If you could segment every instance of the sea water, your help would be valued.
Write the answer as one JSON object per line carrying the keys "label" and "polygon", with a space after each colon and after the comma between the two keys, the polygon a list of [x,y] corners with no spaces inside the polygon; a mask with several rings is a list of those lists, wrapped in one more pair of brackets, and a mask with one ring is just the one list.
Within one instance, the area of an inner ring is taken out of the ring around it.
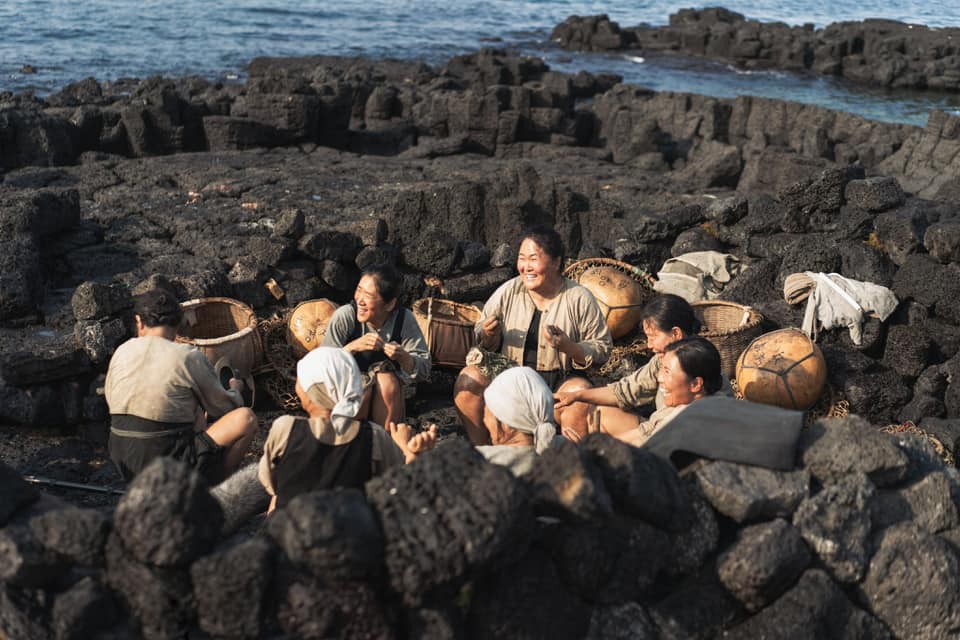
{"label": "sea water", "polygon": [[[923,124],[930,109],[960,110],[960,99],[932,93],[865,90],[831,78],[770,71],[748,73],[725,65],[687,58],[626,54],[587,54],[559,51],[549,40],[550,29],[568,16],[605,13],[624,26],[666,23],[670,14],[683,7],[701,5],[645,0],[486,0],[478,3],[455,0],[300,0],[168,1],[100,0],[4,0],[0,5],[0,91],[33,91],[42,96],[89,75],[105,81],[126,77],[201,75],[212,79],[243,80],[245,65],[256,56],[341,55],[414,59],[437,65],[458,54],[474,51],[483,46],[509,47],[523,54],[543,56],[553,69],[607,71],[623,75],[626,81],[659,90],[683,91],[725,97],[748,94],[807,102],[887,121]],[[853,0],[816,1],[730,0],[721,4],[754,19],[823,26],[832,22],[877,17],[933,26],[960,26],[960,2]]]}

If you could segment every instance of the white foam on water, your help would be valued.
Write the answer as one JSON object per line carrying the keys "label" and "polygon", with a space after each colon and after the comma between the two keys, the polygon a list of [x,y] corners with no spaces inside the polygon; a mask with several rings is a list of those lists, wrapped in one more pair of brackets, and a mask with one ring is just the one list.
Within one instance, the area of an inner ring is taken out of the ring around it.
{"label": "white foam on water", "polygon": [[645,58],[638,56],[623,56],[627,61],[638,64],[642,64],[645,62]]}

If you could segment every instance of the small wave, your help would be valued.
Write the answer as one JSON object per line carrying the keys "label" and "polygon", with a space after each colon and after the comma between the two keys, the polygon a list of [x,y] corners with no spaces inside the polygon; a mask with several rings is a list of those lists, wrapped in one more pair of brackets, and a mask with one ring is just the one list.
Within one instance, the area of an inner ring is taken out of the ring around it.
{"label": "small wave", "polygon": [[785,78],[789,76],[782,71],[762,69],[761,70],[753,69],[744,69],[730,64],[724,65],[728,70],[733,72],[738,75],[753,76],[753,75],[777,78]]}
{"label": "small wave", "polygon": [[638,56],[628,56],[626,55],[622,57],[628,61],[633,63],[640,64],[645,63],[645,58]]}

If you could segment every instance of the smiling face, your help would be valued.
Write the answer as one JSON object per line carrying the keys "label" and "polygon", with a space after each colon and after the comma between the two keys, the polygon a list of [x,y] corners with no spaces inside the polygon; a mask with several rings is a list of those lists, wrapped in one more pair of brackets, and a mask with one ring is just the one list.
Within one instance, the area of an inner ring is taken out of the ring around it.
{"label": "smiling face", "polygon": [[657,380],[666,405],[671,407],[675,406],[686,405],[703,396],[704,386],[703,379],[698,377],[691,379],[682,368],[675,352],[671,351],[663,355],[660,369],[657,375]]}
{"label": "smiling face", "polygon": [[643,331],[647,339],[647,344],[652,351],[656,354],[663,355],[667,346],[685,337],[682,330],[678,327],[674,327],[669,331],[664,331],[652,320],[648,318],[642,321],[642,325]]}
{"label": "smiling face", "polygon": [[357,307],[357,321],[365,323],[369,323],[377,328],[381,327],[396,305],[396,300],[386,302],[377,290],[375,278],[366,274],[361,279],[355,291],[354,297]]}
{"label": "smiling face", "polygon": [[534,240],[527,238],[521,243],[518,256],[517,269],[527,290],[537,292],[548,291],[556,287],[560,279],[560,271],[559,258],[551,258]]}

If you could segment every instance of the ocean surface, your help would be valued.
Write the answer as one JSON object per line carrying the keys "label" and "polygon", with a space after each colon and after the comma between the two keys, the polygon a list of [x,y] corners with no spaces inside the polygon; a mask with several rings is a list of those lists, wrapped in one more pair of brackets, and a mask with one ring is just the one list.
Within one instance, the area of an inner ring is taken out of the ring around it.
{"label": "ocean surface", "polygon": [[576,54],[557,50],[549,41],[550,29],[570,15],[606,14],[624,26],[667,23],[669,14],[682,7],[721,5],[755,19],[822,26],[835,21],[886,18],[933,26],[960,26],[960,1],[800,0],[789,2],[766,0],[737,0],[703,5],[646,0],[487,0],[479,3],[460,0],[301,0],[297,2],[278,0],[182,0],[178,2],[147,0],[3,0],[0,4],[0,91],[51,93],[71,82],[90,76],[104,81],[125,77],[200,75],[214,79],[243,80],[245,65],[256,56],[357,55],[419,60],[438,65],[455,55],[487,46],[510,47],[521,53],[544,57],[553,69],[607,71],[623,74],[625,81],[660,90],[682,91],[725,97],[747,94],[794,100],[856,113],[874,119],[923,125],[932,107],[960,113],[960,97],[918,92],[892,92],[855,88],[834,79],[777,72],[742,72],[726,65],[675,57],[642,58],[635,55]]}

